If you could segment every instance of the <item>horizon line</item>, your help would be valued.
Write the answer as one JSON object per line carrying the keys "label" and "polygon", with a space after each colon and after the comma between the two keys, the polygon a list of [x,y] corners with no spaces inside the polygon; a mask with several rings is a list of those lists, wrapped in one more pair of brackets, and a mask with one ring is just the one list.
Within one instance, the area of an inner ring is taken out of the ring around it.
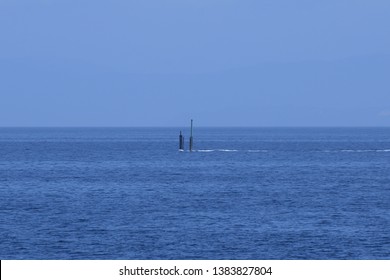
{"label": "horizon line", "polygon": [[[198,128],[390,128],[390,124],[389,126],[377,125],[379,126],[369,125],[317,125],[319,126],[311,125],[293,125],[295,126],[287,125],[273,125],[275,126],[269,125],[258,126],[250,125],[235,125],[231,126],[227,125],[202,125],[200,126],[195,126]],[[178,128],[187,127],[187,125],[182,126],[176,125],[170,125],[164,126],[158,125],[152,126],[154,125],[148,125],[142,126],[138,125],[128,126],[99,126],[95,125],[87,126],[77,126],[79,125],[73,126],[49,126],[45,125],[39,126],[22,126],[16,125],[18,126],[0,126],[0,128]]]}

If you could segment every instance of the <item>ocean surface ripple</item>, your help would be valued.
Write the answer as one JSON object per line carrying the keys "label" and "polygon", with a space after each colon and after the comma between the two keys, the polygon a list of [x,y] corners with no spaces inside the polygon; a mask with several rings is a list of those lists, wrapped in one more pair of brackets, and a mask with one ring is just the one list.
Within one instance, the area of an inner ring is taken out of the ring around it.
{"label": "ocean surface ripple", "polygon": [[390,259],[390,128],[194,128],[194,152],[178,152],[179,129],[173,128],[0,128],[0,259]]}

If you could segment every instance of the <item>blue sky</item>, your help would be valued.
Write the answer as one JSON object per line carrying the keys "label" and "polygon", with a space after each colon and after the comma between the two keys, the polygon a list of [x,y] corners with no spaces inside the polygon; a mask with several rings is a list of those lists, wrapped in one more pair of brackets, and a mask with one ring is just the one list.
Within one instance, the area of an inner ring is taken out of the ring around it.
{"label": "blue sky", "polygon": [[384,0],[361,1],[331,0],[326,1],[294,0],[169,0],[165,1],[97,0],[0,0],[0,126],[187,126],[190,118],[194,118],[198,126],[390,126],[390,1]]}

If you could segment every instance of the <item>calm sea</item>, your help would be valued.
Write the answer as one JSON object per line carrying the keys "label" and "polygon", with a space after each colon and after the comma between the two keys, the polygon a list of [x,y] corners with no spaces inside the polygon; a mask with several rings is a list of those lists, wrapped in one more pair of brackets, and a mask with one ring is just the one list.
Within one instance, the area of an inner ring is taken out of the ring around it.
{"label": "calm sea", "polygon": [[[390,259],[390,128],[195,128],[194,133],[194,152],[178,152],[179,128],[1,128],[0,133],[0,259]],[[188,130],[183,130],[188,148]]]}

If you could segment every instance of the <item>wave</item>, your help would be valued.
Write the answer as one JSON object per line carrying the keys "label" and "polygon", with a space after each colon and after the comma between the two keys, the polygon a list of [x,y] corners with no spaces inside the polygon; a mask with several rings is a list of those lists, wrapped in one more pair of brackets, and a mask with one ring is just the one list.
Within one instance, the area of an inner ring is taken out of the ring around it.
{"label": "wave", "polygon": [[244,152],[257,153],[268,152],[268,150],[246,150],[228,149],[200,149],[198,150],[194,150],[197,152]]}
{"label": "wave", "polygon": [[372,152],[390,152],[390,149],[363,149],[365,150],[359,149],[354,150],[348,149],[344,149],[346,150],[341,150],[341,152],[353,152],[357,153]]}
{"label": "wave", "polygon": [[[390,152],[390,149],[345,149],[341,150],[319,150],[315,152],[332,153],[340,153],[338,152],[347,153],[361,153],[386,152]],[[255,150],[257,149],[251,150],[253,149],[247,150],[227,149],[201,149],[197,150],[192,150],[195,152],[237,152],[258,153],[266,153],[270,151],[268,150]],[[280,151],[276,151],[274,152],[278,152]]]}

